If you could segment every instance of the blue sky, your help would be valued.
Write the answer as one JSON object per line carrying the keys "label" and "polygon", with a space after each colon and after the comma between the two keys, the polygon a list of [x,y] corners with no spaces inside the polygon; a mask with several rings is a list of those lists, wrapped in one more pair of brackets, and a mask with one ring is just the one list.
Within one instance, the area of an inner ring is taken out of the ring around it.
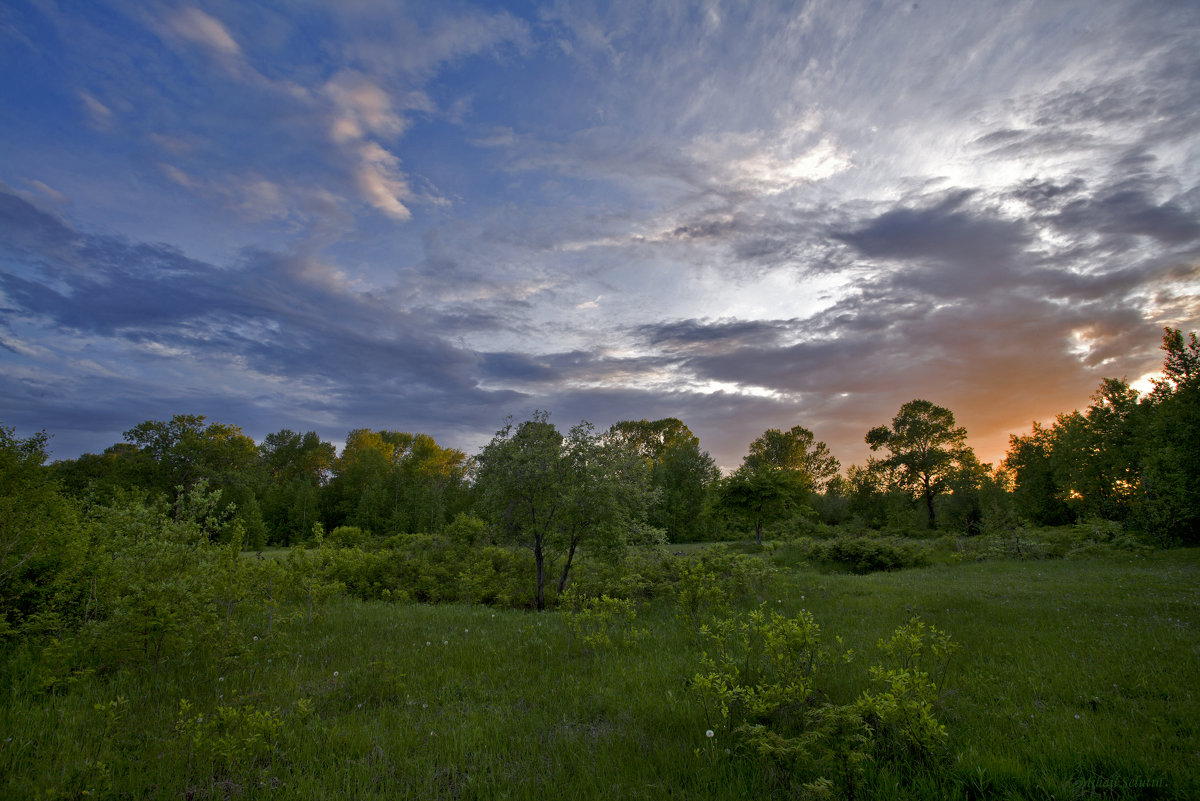
{"label": "blue sky", "polygon": [[1158,368],[1161,327],[1200,328],[1200,6],[1193,2],[649,2],[645,3],[161,2],[14,2],[0,6],[0,403],[0,422],[24,434],[46,428],[59,459],[102,449],[139,421],[190,412],[240,426],[257,439],[276,429],[313,430],[336,442],[355,427],[421,431],[473,453],[505,420],[548,408],[558,424],[679,416],[724,467],[736,467],[751,440],[768,427],[808,426],[847,464],[865,460],[864,433],[918,396],[953,409],[983,459],[1001,457],[1009,434],[1084,404],[1103,376],[1139,379]]}

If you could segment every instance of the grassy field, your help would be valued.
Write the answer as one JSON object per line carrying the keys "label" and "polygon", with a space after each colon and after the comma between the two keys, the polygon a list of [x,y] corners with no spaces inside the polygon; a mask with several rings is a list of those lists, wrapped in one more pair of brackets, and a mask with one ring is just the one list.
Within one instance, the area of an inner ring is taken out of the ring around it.
{"label": "grassy field", "polygon": [[[636,625],[645,631],[622,645],[589,651],[573,641],[562,613],[334,601],[308,626],[301,620],[252,636],[229,656],[201,650],[143,670],[81,676],[50,692],[40,682],[51,655],[13,650],[4,657],[6,700],[0,707],[0,798],[421,798],[733,799],[785,797],[787,778],[758,758],[704,733],[714,726],[687,685],[700,668],[701,641],[664,598],[641,607]],[[1087,559],[967,563],[861,576],[823,573],[805,567],[789,572],[773,597],[757,599],[785,613],[811,610],[829,642],[838,634],[859,655],[849,667],[830,663],[820,678],[831,700],[850,702],[868,686],[866,667],[877,652],[876,642],[916,614],[961,643],[938,715],[950,734],[946,762],[921,773],[872,766],[864,798],[1200,799],[1200,550],[1184,549],[1137,556],[1114,553]]]}

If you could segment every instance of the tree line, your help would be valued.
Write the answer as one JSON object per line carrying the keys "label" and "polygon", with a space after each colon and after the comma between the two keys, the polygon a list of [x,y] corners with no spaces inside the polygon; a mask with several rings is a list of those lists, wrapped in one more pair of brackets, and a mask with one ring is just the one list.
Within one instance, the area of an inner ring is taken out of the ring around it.
{"label": "tree line", "polygon": [[462,515],[485,521],[493,538],[525,543],[535,552],[563,543],[566,565],[584,538],[598,548],[616,535],[673,542],[736,538],[819,523],[853,523],[873,529],[951,528],[967,534],[1006,524],[1060,525],[1095,517],[1120,522],[1163,541],[1197,542],[1200,521],[1200,349],[1195,335],[1167,328],[1163,338],[1164,366],[1153,391],[1143,396],[1122,380],[1104,379],[1087,409],[1058,415],[1054,422],[1012,437],[1007,457],[996,467],[978,462],[951,410],[919,398],[903,405],[890,423],[869,429],[864,440],[877,455],[843,472],[827,446],[806,428],[770,429],[749,444],[741,466],[724,478],[687,424],[676,418],[622,421],[601,432],[585,421],[562,434],[543,411],[520,423],[509,421],[474,458],[418,432],[358,429],[349,432],[341,452],[314,432],[280,430],[257,443],[237,426],[190,414],[143,422],[124,432],[124,440],[102,451],[46,465],[45,434],[22,440],[5,428],[1,445],[12,464],[36,462],[66,497],[97,503],[131,495],[170,506],[202,481],[237,520],[248,547],[287,546],[309,540],[315,531],[341,531],[346,538],[441,532]]}
{"label": "tree line", "polygon": [[863,437],[875,455],[843,472],[827,446],[804,426],[768,430],[750,443],[741,465],[724,478],[691,430],[679,419],[620,421],[602,432],[584,420],[563,433],[543,411],[522,422],[508,421],[474,458],[419,433],[351,430],[341,453],[313,432],[277,431],[257,443],[237,427],[190,414],[140,423],[104,452],[48,464],[45,432],[24,439],[0,425],[0,636],[18,620],[36,627],[45,608],[73,609],[87,617],[89,582],[77,579],[101,569],[97,547],[120,534],[131,553],[163,537],[187,559],[201,541],[237,549],[308,545],[361,546],[356,553],[445,551],[446,581],[470,584],[473,578],[516,569],[510,554],[523,553],[536,577],[536,607],[563,593],[580,558],[622,557],[630,544],[793,537],[837,525],[853,534],[876,528],[903,534],[938,529],[966,536],[1103,519],[1161,545],[1200,543],[1200,347],[1196,335],[1165,330],[1163,374],[1144,397],[1120,380],[1103,380],[1087,409],[1058,415],[1054,422],[1012,437],[1007,457],[996,467],[978,462],[951,410],[919,398],[903,405],[889,423],[873,427]]}

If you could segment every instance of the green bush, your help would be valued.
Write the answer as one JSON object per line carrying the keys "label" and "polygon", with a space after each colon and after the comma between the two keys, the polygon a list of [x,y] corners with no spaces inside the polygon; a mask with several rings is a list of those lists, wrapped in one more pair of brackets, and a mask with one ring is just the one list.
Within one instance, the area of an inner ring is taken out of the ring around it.
{"label": "green bush", "polygon": [[708,616],[727,609],[731,604],[753,600],[761,602],[776,589],[778,574],[774,567],[762,558],[734,552],[727,545],[709,546],[691,557],[679,557],[674,590],[679,615],[694,627]]}
{"label": "green bush", "polygon": [[367,535],[360,527],[344,525],[336,527],[325,537],[330,543],[339,547],[355,547],[362,546],[367,539]]}
{"label": "green bush", "polygon": [[[820,681],[822,666],[835,661],[822,645],[820,628],[806,610],[790,618],[761,607],[746,614],[716,621],[701,630],[706,641],[701,671],[692,678],[691,687],[713,725],[707,737],[727,739],[743,753],[765,758],[788,779],[793,793],[810,798],[856,797],[867,763],[904,765],[906,769],[931,767],[946,757],[947,732],[934,715],[956,645],[942,632],[915,617],[878,645],[885,655],[882,663],[869,668],[876,690],[862,693],[856,701],[842,704],[830,697]],[[853,653],[844,650],[840,662],[852,663]]]}

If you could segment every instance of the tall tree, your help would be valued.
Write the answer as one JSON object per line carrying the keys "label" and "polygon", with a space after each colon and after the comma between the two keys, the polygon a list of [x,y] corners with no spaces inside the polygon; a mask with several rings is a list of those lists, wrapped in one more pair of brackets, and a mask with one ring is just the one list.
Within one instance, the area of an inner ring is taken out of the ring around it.
{"label": "tall tree", "polygon": [[538,410],[531,419],[514,426],[511,421],[501,428],[479,455],[476,483],[485,516],[492,520],[504,540],[529,550],[534,556],[536,572],[536,603],[539,610],[544,609],[547,560],[554,543],[554,536],[569,501],[566,491],[571,479],[569,465],[562,457],[562,435],[549,420],[549,414]]}
{"label": "tall tree", "polygon": [[590,424],[582,421],[564,437],[550,421],[548,413],[539,411],[518,426],[509,421],[482,451],[477,460],[476,487],[482,515],[490,519],[502,539],[532,552],[536,568],[536,601],[538,609],[544,609],[547,572],[561,560],[562,568],[557,587],[564,589],[579,547],[597,553],[619,553],[632,535],[640,531],[652,496],[645,462],[630,451],[625,444],[598,436]]}
{"label": "tall tree", "polygon": [[333,521],[353,525],[378,534],[442,530],[463,503],[462,489],[467,463],[467,455],[456,449],[441,448],[429,435],[396,431],[357,429],[349,433],[341,456],[336,460],[329,490]]}
{"label": "tall tree", "polygon": [[1014,485],[1013,498],[1017,513],[1031,522],[1041,525],[1061,525],[1073,521],[1074,515],[1066,500],[1066,489],[1060,485],[1061,475],[1056,471],[1053,454],[1057,439],[1057,428],[1043,426],[1035,421],[1031,433],[1024,435],[1010,435],[1008,452],[1002,465],[1012,476]]}
{"label": "tall tree", "polygon": [[897,477],[902,487],[919,495],[925,502],[928,525],[932,528],[935,524],[934,500],[945,488],[952,475],[972,453],[966,444],[967,429],[956,425],[953,413],[926,400],[917,399],[904,404],[892,421],[891,427],[879,426],[870,430],[864,439],[873,452],[885,447],[890,454],[881,463],[897,470]]}
{"label": "tall tree", "polygon": [[755,470],[744,465],[721,482],[720,505],[734,515],[750,522],[754,526],[756,544],[762,545],[764,524],[778,520],[802,508],[809,488],[800,475],[795,472],[765,467]]}
{"label": "tall tree", "polygon": [[1141,473],[1141,494],[1137,515],[1143,527],[1165,544],[1177,539],[1192,544],[1200,542],[1200,344],[1194,331],[1186,339],[1179,329],[1165,328],[1161,350],[1165,353],[1163,375],[1148,398]]}
{"label": "tall tree", "polygon": [[700,538],[710,490],[719,478],[719,472],[712,457],[700,448],[700,441],[682,421],[674,417],[655,420],[620,421],[610,428],[605,438],[624,447],[644,460],[649,467],[651,484],[656,491],[655,500],[648,515],[651,525],[664,529],[671,542],[691,541]]}
{"label": "tall tree", "polygon": [[770,428],[751,443],[744,464],[752,471],[768,468],[789,471],[795,474],[799,481],[815,492],[822,490],[834,476],[839,474],[840,464],[823,441],[816,441],[813,432],[801,426],[795,426],[787,431]]}
{"label": "tall tree", "polygon": [[337,455],[332,443],[322,441],[316,432],[299,433],[285,429],[267,435],[258,447],[267,477],[260,493],[264,519],[268,527],[272,542],[287,544],[305,539],[315,523],[320,520],[320,495],[329,479]]}

